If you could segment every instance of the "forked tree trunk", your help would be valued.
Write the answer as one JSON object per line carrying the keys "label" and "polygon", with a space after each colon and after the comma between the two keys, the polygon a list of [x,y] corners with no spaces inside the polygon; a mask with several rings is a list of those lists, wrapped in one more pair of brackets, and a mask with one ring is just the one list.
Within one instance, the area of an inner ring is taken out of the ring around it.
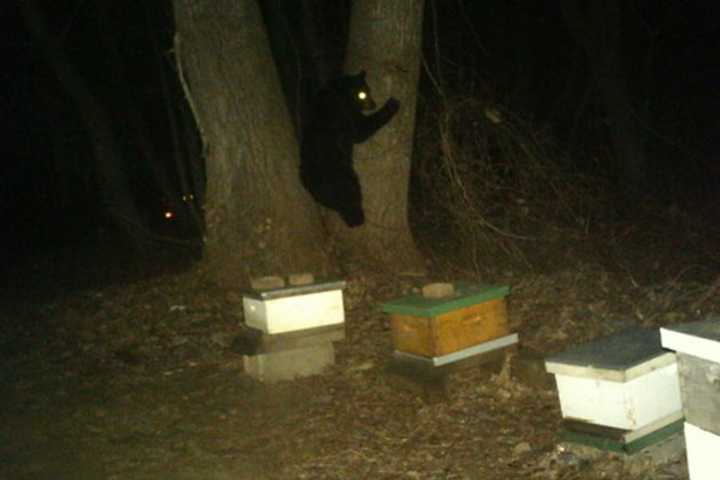
{"label": "forked tree trunk", "polygon": [[307,271],[322,275],[328,268],[323,233],[317,209],[302,188],[298,176],[299,153],[258,6],[256,0],[174,0],[176,27],[175,53],[188,98],[197,120],[205,147],[207,175],[206,212],[207,233],[204,266],[221,286],[231,289],[246,285],[249,277]]}
{"label": "forked tree trunk", "polygon": [[341,251],[356,261],[389,268],[399,273],[422,273],[425,269],[424,262],[413,240],[408,221],[408,194],[420,64],[422,23],[424,0],[365,0],[354,3],[351,16],[350,33],[345,70],[350,74],[366,69],[368,81],[376,101],[381,106],[390,95],[402,102],[399,113],[370,140],[354,147],[354,162],[362,187],[366,223],[361,227],[349,229],[333,215],[330,224]]}

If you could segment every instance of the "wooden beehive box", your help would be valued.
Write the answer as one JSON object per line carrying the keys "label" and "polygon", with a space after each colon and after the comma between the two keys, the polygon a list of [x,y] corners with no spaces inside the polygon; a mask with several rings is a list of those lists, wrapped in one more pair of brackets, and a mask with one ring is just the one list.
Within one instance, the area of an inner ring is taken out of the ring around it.
{"label": "wooden beehive box", "polygon": [[246,324],[269,334],[276,334],[345,323],[342,289],[347,284],[343,281],[328,282],[248,292],[243,295],[243,305]]}
{"label": "wooden beehive box", "polygon": [[634,328],[573,347],[546,360],[546,371],[555,375],[562,414],[565,420],[615,428],[629,433],[643,431],[646,435],[677,421],[682,410],[675,354],[664,350],[660,343],[660,332],[656,329]]}
{"label": "wooden beehive box", "polygon": [[679,374],[683,406],[686,421],[684,426],[690,479],[695,480],[717,479],[720,468],[720,459],[717,454],[720,450],[720,316],[703,321],[685,324],[661,329],[662,345],[677,352]]}
{"label": "wooden beehive box", "polygon": [[438,299],[434,298],[426,298],[418,294],[405,297],[385,303],[381,307],[390,317],[394,347],[398,351],[431,358],[442,356],[480,344],[509,334],[505,298],[510,290],[508,286],[491,286],[487,287],[459,285],[451,297]]}

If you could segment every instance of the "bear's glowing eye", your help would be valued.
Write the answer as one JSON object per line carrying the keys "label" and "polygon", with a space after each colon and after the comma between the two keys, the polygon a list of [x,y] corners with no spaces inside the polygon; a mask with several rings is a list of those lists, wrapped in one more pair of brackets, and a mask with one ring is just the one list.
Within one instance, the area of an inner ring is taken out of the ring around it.
{"label": "bear's glowing eye", "polygon": [[358,95],[357,95],[360,100],[365,100],[367,97],[367,93],[363,91],[358,92]]}

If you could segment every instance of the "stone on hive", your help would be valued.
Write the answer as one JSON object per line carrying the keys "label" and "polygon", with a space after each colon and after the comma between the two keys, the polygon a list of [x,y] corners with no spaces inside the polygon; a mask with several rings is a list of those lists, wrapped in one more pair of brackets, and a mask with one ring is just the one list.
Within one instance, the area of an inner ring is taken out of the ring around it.
{"label": "stone on hive", "polygon": [[439,282],[425,285],[422,289],[422,293],[423,297],[428,298],[447,298],[452,296],[455,292],[453,284],[449,283],[443,283]]}
{"label": "stone on hive", "polygon": [[285,282],[283,278],[278,276],[266,276],[262,277],[256,277],[251,279],[251,287],[255,290],[266,290],[278,288],[281,288],[285,286]]}
{"label": "stone on hive", "polygon": [[314,283],[314,276],[312,273],[305,272],[301,273],[296,273],[288,275],[288,280],[290,285],[294,286],[307,285]]}

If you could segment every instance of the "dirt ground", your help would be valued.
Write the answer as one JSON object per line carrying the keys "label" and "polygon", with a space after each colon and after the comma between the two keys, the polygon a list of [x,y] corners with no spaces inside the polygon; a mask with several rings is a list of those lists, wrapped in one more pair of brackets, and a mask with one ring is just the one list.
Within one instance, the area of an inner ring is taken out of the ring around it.
{"label": "dirt ground", "polygon": [[[483,368],[471,368],[452,374],[444,395],[429,398],[409,388],[386,370],[392,351],[389,323],[378,305],[437,278],[404,278],[386,274],[354,274],[345,279],[346,339],[336,344],[336,364],[321,375],[266,386],[243,374],[242,356],[232,350],[233,340],[242,328],[242,304],[237,296],[218,291],[187,269],[167,270],[167,259],[128,259],[108,246],[49,252],[7,269],[0,304],[0,402],[0,479],[164,479],[437,479],[687,479],[684,455],[664,465],[647,465],[631,470],[620,456],[605,453],[589,458],[559,446],[560,412],[556,391],[539,367],[535,373],[520,372],[510,360],[498,374]],[[520,335],[520,354],[542,366],[542,357],[589,339],[635,325],[654,326],[697,320],[720,309],[720,300],[711,286],[719,267],[701,256],[688,259],[669,240],[667,250],[625,252],[622,262],[608,249],[604,255],[582,255],[569,248],[547,268],[520,272],[500,268],[482,278],[458,271],[442,273],[445,279],[512,285],[508,300],[511,329]]]}

